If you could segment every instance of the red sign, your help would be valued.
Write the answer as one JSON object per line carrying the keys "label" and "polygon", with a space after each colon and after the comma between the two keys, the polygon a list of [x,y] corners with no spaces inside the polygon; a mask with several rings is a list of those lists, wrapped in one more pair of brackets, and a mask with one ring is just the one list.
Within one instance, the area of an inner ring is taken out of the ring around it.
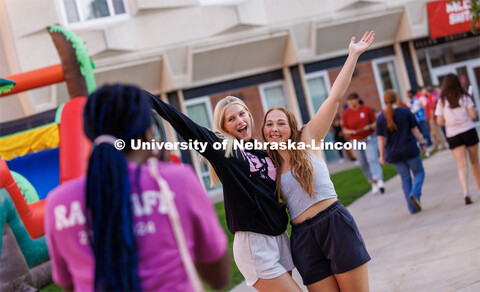
{"label": "red sign", "polygon": [[[456,2],[452,1],[450,4],[448,0],[441,0],[427,3],[430,32],[430,36],[432,39],[445,36],[452,35],[459,33],[471,31],[472,15],[470,11],[470,0],[464,0]],[[475,26],[480,29],[480,22]]]}

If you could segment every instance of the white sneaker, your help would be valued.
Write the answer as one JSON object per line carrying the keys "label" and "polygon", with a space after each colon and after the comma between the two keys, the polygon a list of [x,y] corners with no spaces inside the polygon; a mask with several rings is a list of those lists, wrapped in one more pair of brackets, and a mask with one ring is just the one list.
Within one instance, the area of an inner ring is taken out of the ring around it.
{"label": "white sneaker", "polygon": [[355,160],[355,164],[356,166],[360,166],[360,162],[357,160]]}
{"label": "white sneaker", "polygon": [[371,183],[372,188],[372,192],[373,194],[377,194],[379,192],[379,188],[378,188],[377,184],[373,183]]}
{"label": "white sneaker", "polygon": [[377,185],[378,189],[382,195],[383,193],[384,195],[385,189],[385,188],[383,180],[378,180]]}
{"label": "white sneaker", "polygon": [[345,162],[344,158],[341,158],[337,161],[342,164],[343,163]]}

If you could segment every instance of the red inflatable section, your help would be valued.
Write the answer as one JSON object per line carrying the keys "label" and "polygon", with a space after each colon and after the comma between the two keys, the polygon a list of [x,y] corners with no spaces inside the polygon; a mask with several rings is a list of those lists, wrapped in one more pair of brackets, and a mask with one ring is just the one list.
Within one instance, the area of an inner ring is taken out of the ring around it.
{"label": "red inflatable section", "polygon": [[75,97],[68,101],[63,108],[59,128],[60,145],[59,152],[60,176],[60,184],[61,184],[69,180],[86,174],[88,167],[88,161],[91,150],[91,144],[85,135],[83,129],[83,111],[87,98],[85,97]]}
{"label": "red inflatable section", "polygon": [[[60,148],[59,152],[60,170],[60,183],[67,181],[85,174],[88,167],[88,160],[91,150],[91,144],[84,134],[83,129],[83,111],[87,98],[85,97],[78,97],[72,99],[66,103],[63,109],[59,127],[60,135]],[[10,195],[14,204],[25,227],[32,239],[38,238],[44,235],[44,224],[45,204],[46,200],[42,200],[28,205],[18,186],[13,178],[5,161],[0,159],[0,188],[5,188]]]}
{"label": "red inflatable section", "polygon": [[44,225],[45,203],[45,199],[28,205],[18,186],[12,176],[6,162],[2,159],[0,159],[0,188],[5,188],[10,195],[22,221],[27,231],[32,239],[38,238],[44,235]]}

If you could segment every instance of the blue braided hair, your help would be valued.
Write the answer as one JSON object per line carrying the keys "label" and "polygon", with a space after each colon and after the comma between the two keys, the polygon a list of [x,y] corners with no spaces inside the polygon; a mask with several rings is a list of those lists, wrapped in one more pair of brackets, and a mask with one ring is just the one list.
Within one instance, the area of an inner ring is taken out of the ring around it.
{"label": "blue braided hair", "polygon": [[[90,236],[90,242],[95,258],[95,290],[112,291],[142,291],[138,271],[138,256],[133,225],[133,216],[130,201],[131,191],[125,155],[111,144],[102,143],[94,148],[90,157],[87,176],[86,199],[88,225],[94,233]],[[92,141],[97,137],[104,134],[114,136],[125,141],[128,146],[130,139],[144,137],[144,133],[152,125],[150,99],[138,87],[116,84],[104,86],[90,95],[85,106],[84,115],[84,130],[87,137]],[[127,146],[123,151],[130,151]]]}

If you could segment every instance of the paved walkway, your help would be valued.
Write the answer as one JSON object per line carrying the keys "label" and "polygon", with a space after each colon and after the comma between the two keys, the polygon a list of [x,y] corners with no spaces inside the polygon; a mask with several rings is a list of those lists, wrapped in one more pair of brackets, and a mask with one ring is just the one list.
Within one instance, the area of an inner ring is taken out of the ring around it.
{"label": "paved walkway", "polygon": [[[442,151],[425,161],[426,177],[423,189],[422,203],[423,211],[415,215],[409,215],[401,188],[400,178],[396,176],[386,183],[386,195],[367,194],[347,207],[353,215],[361,231],[372,259],[369,265],[370,291],[480,291],[480,194],[470,174],[470,188],[474,205],[464,205],[456,170],[456,165],[450,151]],[[232,290],[233,292],[256,291],[242,283]],[[299,276],[296,272],[294,276],[298,283],[302,283]]]}

